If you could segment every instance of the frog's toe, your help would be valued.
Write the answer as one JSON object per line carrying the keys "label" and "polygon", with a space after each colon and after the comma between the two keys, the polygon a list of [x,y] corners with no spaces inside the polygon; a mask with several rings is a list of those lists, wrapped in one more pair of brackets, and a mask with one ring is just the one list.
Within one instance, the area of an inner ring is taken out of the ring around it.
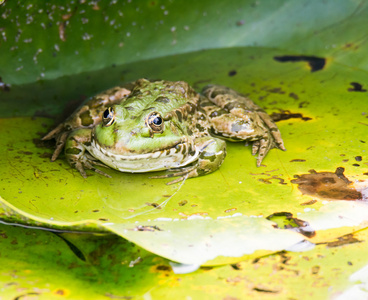
{"label": "frog's toe", "polygon": [[56,128],[55,128],[48,133],[43,137],[42,138],[41,140],[49,140],[55,138],[63,131],[64,127],[64,123],[59,124]]}
{"label": "frog's toe", "polygon": [[97,173],[106,177],[111,178],[111,176],[104,172],[96,168],[95,169],[95,165],[104,167],[108,168],[109,167],[95,160],[90,159],[86,159],[84,163],[84,167],[88,169],[92,170]]}
{"label": "frog's toe", "polygon": [[258,153],[257,162],[257,167],[260,167],[264,158],[272,147],[272,142],[268,139],[260,139],[262,140],[256,141],[254,142],[252,148],[252,153],[254,156],[257,152]]}
{"label": "frog's toe", "polygon": [[254,143],[253,141],[252,148],[252,155],[256,155],[258,153],[260,146],[260,141],[255,141]]}
{"label": "frog's toe", "polygon": [[95,161],[87,158],[82,161],[76,161],[73,165],[79,172],[82,176],[82,177],[87,178],[87,175],[85,170],[91,170],[97,173],[106,177],[111,178],[111,176],[100,170],[96,168],[95,167],[94,165],[102,166],[104,167],[108,167],[96,161]]}
{"label": "frog's toe", "polygon": [[74,167],[78,170],[82,177],[87,178],[87,175],[85,171],[84,166],[80,161],[77,161],[74,165]]}
{"label": "frog's toe", "polygon": [[92,170],[95,172],[108,178],[112,178],[113,177],[108,174],[98,169],[93,167]]}
{"label": "frog's toe", "polygon": [[62,151],[65,145],[67,138],[69,134],[69,132],[62,132],[57,138],[56,148],[53,153],[51,159],[51,161],[55,161]]}
{"label": "frog's toe", "polygon": [[276,143],[277,147],[281,150],[286,151],[286,149],[284,145],[282,140],[278,142],[276,140]]}

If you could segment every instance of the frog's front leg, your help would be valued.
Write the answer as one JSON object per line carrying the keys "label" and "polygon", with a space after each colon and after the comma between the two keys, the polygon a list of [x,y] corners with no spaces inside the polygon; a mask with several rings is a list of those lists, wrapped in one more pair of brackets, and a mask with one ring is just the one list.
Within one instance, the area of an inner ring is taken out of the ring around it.
{"label": "frog's front leg", "polygon": [[82,129],[77,129],[71,132],[68,136],[65,143],[65,155],[68,162],[71,166],[77,169],[84,178],[87,178],[87,173],[86,175],[85,169],[90,169],[98,173],[107,177],[112,177],[107,174],[95,168],[94,165],[102,166],[107,168],[109,167],[100,163],[95,159],[86,151],[86,147],[91,144],[91,137],[92,129],[86,128],[80,128]]}
{"label": "frog's front leg", "polygon": [[254,154],[258,153],[257,165],[260,166],[263,159],[271,148],[285,149],[281,135],[276,125],[273,121],[270,116],[248,98],[227,87],[215,85],[209,85],[202,90],[204,96],[201,100],[201,107],[209,118],[211,134],[233,141],[246,141],[253,142],[252,153]]}
{"label": "frog's front leg", "polygon": [[107,107],[111,106],[116,103],[120,103],[126,96],[130,94],[130,90],[123,87],[115,87],[93,97],[86,102],[74,111],[72,115],[43,137],[42,140],[56,139],[56,148],[52,156],[51,161],[56,160],[63,148],[70,132],[78,128],[92,128],[101,122],[103,113]]}
{"label": "frog's front leg", "polygon": [[196,177],[208,174],[213,172],[219,168],[224,160],[226,155],[226,142],[220,139],[212,137],[203,137],[196,140],[196,147],[199,152],[198,159],[195,164],[177,169],[177,171],[166,175],[156,176],[150,178],[160,178],[175,177],[180,176],[180,177],[166,184],[170,185],[184,180],[184,179]]}

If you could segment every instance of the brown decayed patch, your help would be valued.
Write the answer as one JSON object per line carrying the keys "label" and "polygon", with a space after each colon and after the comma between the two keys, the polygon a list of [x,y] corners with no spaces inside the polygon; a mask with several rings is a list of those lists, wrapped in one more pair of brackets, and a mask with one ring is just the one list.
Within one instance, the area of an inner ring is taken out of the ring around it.
{"label": "brown decayed patch", "polygon": [[318,201],[314,199],[300,204],[301,206],[312,205]]}
{"label": "brown decayed patch", "polygon": [[157,203],[147,203],[149,202],[145,203],[146,205],[151,206],[157,209],[161,209],[161,206]]}
{"label": "brown decayed patch", "polygon": [[366,92],[367,90],[363,88],[363,85],[359,83],[355,82],[351,82],[350,84],[352,87],[353,88],[348,88],[348,91],[361,92]]}
{"label": "brown decayed patch", "polygon": [[158,271],[170,271],[172,270],[170,266],[162,265],[157,265],[155,269]]}
{"label": "brown decayed patch", "polygon": [[187,200],[183,200],[178,203],[179,206],[183,206],[187,204],[189,202]]}
{"label": "brown decayed patch", "polygon": [[350,186],[352,182],[346,177],[343,173],[345,169],[341,167],[338,167],[335,172],[317,172],[314,170],[309,170],[310,174],[294,175],[295,179],[290,181],[293,183],[298,184],[298,189],[304,194],[308,195],[319,196],[320,198],[338,200],[362,200],[362,193],[358,191]]}
{"label": "brown decayed patch", "polygon": [[337,238],[334,240],[329,242],[323,243],[320,244],[326,244],[326,246],[330,248],[335,247],[337,247],[349,244],[357,243],[361,243],[362,241],[354,237],[354,233],[350,233]]}
{"label": "brown decayed patch", "polygon": [[318,71],[323,69],[324,68],[326,63],[326,59],[324,58],[314,56],[298,55],[286,55],[282,56],[275,56],[274,58],[276,61],[284,63],[285,62],[298,62],[303,61],[307,62],[312,72]]}
{"label": "brown decayed patch", "polygon": [[278,122],[278,121],[287,120],[295,118],[300,119],[304,121],[308,121],[313,119],[312,118],[303,116],[301,113],[293,113],[288,110],[280,110],[279,114],[275,112],[270,115],[273,121]]}
{"label": "brown decayed patch", "polygon": [[279,184],[284,185],[286,185],[285,180],[281,178],[276,175],[273,176],[269,178],[260,178],[257,180],[266,184],[272,184],[271,180],[277,180]]}

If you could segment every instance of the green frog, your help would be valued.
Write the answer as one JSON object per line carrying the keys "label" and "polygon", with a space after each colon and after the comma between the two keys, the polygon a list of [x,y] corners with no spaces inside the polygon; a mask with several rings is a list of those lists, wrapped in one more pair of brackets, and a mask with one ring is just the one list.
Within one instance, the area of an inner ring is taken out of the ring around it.
{"label": "green frog", "polygon": [[261,165],[262,161],[270,149],[275,148],[285,150],[280,132],[270,116],[248,98],[229,88],[217,85],[207,85],[199,95],[188,83],[181,81],[149,81],[145,79],[140,79],[135,82],[119,87],[115,87],[93,97],[77,109],[69,118],[43,137],[44,141],[55,137],[57,144],[51,159],[54,162],[64,147],[66,158],[70,165],[78,170],[83,177],[87,178],[86,168],[101,174],[110,177],[95,166],[109,167],[124,172],[136,173],[169,170],[168,174],[152,178],[179,177],[168,184],[179,182],[185,179],[204,175],[215,171],[220,167],[226,155],[226,140],[238,142],[252,142],[252,155],[258,154],[257,165]]}

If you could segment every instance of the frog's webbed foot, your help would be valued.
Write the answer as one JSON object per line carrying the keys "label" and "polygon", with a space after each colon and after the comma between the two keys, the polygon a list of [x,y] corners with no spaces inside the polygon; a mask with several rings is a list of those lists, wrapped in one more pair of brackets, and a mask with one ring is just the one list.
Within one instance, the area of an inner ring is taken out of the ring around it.
{"label": "frog's webbed foot", "polygon": [[94,166],[100,166],[108,168],[108,165],[103,164],[92,156],[88,151],[86,147],[91,144],[91,129],[85,128],[83,129],[79,129],[69,132],[66,141],[64,142],[65,146],[65,156],[68,162],[72,167],[76,168],[83,177],[87,178],[86,170],[92,170],[97,173],[107,177],[111,177],[111,176],[103,172]]}
{"label": "frog's webbed foot", "polygon": [[76,157],[74,156],[69,156],[68,159],[70,165],[76,168],[82,176],[82,177],[87,178],[86,169],[91,170],[92,170],[97,173],[106,177],[111,178],[111,176],[100,170],[94,167],[97,166],[101,166],[106,168],[110,168],[109,167],[95,160],[92,156],[87,153],[84,153],[84,156],[82,156],[76,159]]}
{"label": "frog's webbed foot", "polygon": [[65,130],[64,122],[58,125],[58,126],[43,137],[42,136],[42,140],[49,140],[55,138],[56,140],[56,147],[52,155],[51,160],[51,161],[55,161],[62,151],[65,145],[67,139],[70,132],[70,130]]}
{"label": "frog's webbed foot", "polygon": [[266,136],[261,139],[253,142],[252,149],[252,155],[256,155],[258,152],[257,163],[257,167],[260,167],[263,160],[265,156],[266,156],[270,149],[274,148],[274,144],[272,138],[268,137],[270,136]]}
{"label": "frog's webbed foot", "polygon": [[258,111],[258,114],[268,129],[268,130],[271,135],[270,139],[272,139],[273,148],[277,148],[281,150],[286,151],[281,134],[277,126],[268,114],[262,110]]}

